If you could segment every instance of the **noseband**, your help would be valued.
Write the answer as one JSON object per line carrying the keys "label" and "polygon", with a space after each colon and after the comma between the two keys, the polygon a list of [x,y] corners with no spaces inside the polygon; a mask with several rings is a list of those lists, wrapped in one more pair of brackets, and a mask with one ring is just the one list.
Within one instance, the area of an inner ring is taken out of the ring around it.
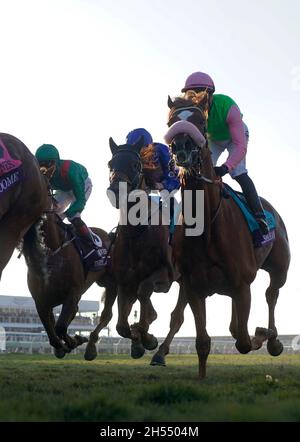
{"label": "noseband", "polygon": [[114,176],[116,176],[121,174],[124,176],[117,182],[125,182],[130,185],[132,189],[136,189],[138,186],[141,180],[142,170],[141,159],[140,154],[133,150],[127,149],[122,149],[114,154],[111,161],[119,154],[125,152],[136,155],[138,162],[139,167],[136,173],[132,179],[129,178],[126,174],[119,170],[113,171]]}

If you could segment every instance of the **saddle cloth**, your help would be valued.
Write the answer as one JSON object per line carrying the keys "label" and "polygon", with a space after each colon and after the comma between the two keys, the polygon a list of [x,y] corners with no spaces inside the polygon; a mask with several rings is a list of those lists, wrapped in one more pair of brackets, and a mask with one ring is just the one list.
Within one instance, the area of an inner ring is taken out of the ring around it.
{"label": "saddle cloth", "polygon": [[68,239],[74,240],[74,244],[77,251],[80,257],[84,268],[86,272],[91,271],[98,271],[102,268],[108,265],[110,261],[110,256],[108,255],[108,251],[100,237],[91,231],[93,236],[94,244],[94,248],[91,248],[91,245],[87,243],[84,239],[80,238],[75,232],[72,225],[66,224],[58,217],[58,222],[65,231]]}
{"label": "saddle cloth", "polygon": [[225,194],[230,196],[239,207],[246,221],[250,231],[252,234],[254,247],[260,247],[269,244],[275,240],[275,235],[276,223],[274,215],[270,212],[264,209],[264,211],[269,228],[270,232],[266,235],[263,235],[260,230],[258,224],[247,203],[243,193],[233,190],[227,183],[223,183]]}

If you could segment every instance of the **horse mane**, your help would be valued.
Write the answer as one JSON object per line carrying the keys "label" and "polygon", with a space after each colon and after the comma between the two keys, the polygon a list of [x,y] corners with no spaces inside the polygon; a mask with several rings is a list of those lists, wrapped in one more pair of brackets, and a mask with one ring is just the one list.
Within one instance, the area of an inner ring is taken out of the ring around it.
{"label": "horse mane", "polygon": [[22,249],[24,253],[31,252],[34,250],[38,250],[42,253],[44,254],[47,248],[46,247],[44,237],[41,228],[43,224],[44,221],[41,217],[36,223],[32,225],[28,231],[26,233],[23,239],[23,245]]}

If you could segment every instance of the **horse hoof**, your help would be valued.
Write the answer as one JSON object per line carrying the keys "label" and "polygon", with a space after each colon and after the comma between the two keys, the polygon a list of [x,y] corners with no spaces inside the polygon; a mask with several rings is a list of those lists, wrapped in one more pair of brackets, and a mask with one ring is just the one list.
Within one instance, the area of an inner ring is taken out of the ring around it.
{"label": "horse hoof", "polygon": [[142,343],[145,349],[150,351],[156,349],[158,345],[158,341],[156,337],[153,335],[148,333],[143,336],[142,337]]}
{"label": "horse hoof", "polygon": [[272,339],[267,342],[267,349],[270,355],[275,356],[279,356],[282,352],[284,348],[282,343],[277,339]]}
{"label": "horse hoof", "polygon": [[153,356],[150,365],[153,366],[166,366],[165,357],[157,353],[154,355]]}
{"label": "horse hoof", "polygon": [[258,337],[262,338],[266,340],[267,339],[271,339],[276,337],[274,330],[273,330],[269,328],[257,327],[255,331],[255,336]]}
{"label": "horse hoof", "polygon": [[145,351],[145,350],[142,344],[136,344],[132,343],[131,348],[131,357],[135,359],[139,359],[140,358],[144,355]]}
{"label": "horse hoof", "polygon": [[241,354],[245,354],[249,353],[252,349],[252,347],[251,342],[247,343],[245,343],[241,344],[237,341],[235,345],[237,349]]}
{"label": "horse hoof", "polygon": [[55,348],[54,350],[54,354],[57,358],[61,359],[64,358],[64,357],[66,353],[66,351],[62,348]]}
{"label": "horse hoof", "polygon": [[93,343],[89,343],[86,348],[84,355],[85,360],[90,361],[94,360],[97,356],[97,354],[96,345]]}

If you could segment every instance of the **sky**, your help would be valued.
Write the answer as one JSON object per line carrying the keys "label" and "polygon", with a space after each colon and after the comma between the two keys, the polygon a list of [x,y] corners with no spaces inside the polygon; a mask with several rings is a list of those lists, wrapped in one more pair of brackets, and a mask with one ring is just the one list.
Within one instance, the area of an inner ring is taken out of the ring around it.
{"label": "sky", "polygon": [[[107,198],[109,149],[108,140],[111,135],[119,145],[124,143],[127,132],[137,127],[146,127],[157,141],[162,141],[167,127],[167,96],[179,94],[187,76],[196,71],[207,72],[214,80],[217,92],[231,96],[241,109],[250,132],[247,160],[249,175],[254,181],[260,194],[269,200],[284,219],[290,240],[292,261],[286,285],[281,289],[276,311],[277,330],[281,334],[300,334],[300,284],[297,273],[300,257],[299,212],[298,205],[300,155],[299,150],[300,92],[300,3],[296,0],[208,0],[106,0],[0,0],[0,50],[1,58],[0,81],[0,131],[12,134],[22,140],[33,153],[43,143],[55,144],[64,159],[72,159],[85,165],[93,182],[93,191],[82,217],[89,225],[111,230],[118,222],[118,211],[111,206]],[[0,295],[30,295],[27,287],[25,261],[15,253],[4,271],[0,286]],[[228,335],[231,310],[231,299],[215,295],[207,300],[207,330],[210,335]],[[261,270],[252,286],[252,304],[248,331],[253,334],[256,326],[267,326],[268,312],[264,293],[268,284],[268,275]],[[167,335],[171,312],[177,301],[178,286],[175,282],[168,294],[153,294],[152,299],[159,316],[149,331],[159,336]],[[193,318],[188,307],[179,336],[196,336]],[[101,293],[95,284],[81,299],[100,300]],[[117,311],[115,306],[111,329],[114,336]],[[226,177],[227,182],[238,189],[237,183]]]}

